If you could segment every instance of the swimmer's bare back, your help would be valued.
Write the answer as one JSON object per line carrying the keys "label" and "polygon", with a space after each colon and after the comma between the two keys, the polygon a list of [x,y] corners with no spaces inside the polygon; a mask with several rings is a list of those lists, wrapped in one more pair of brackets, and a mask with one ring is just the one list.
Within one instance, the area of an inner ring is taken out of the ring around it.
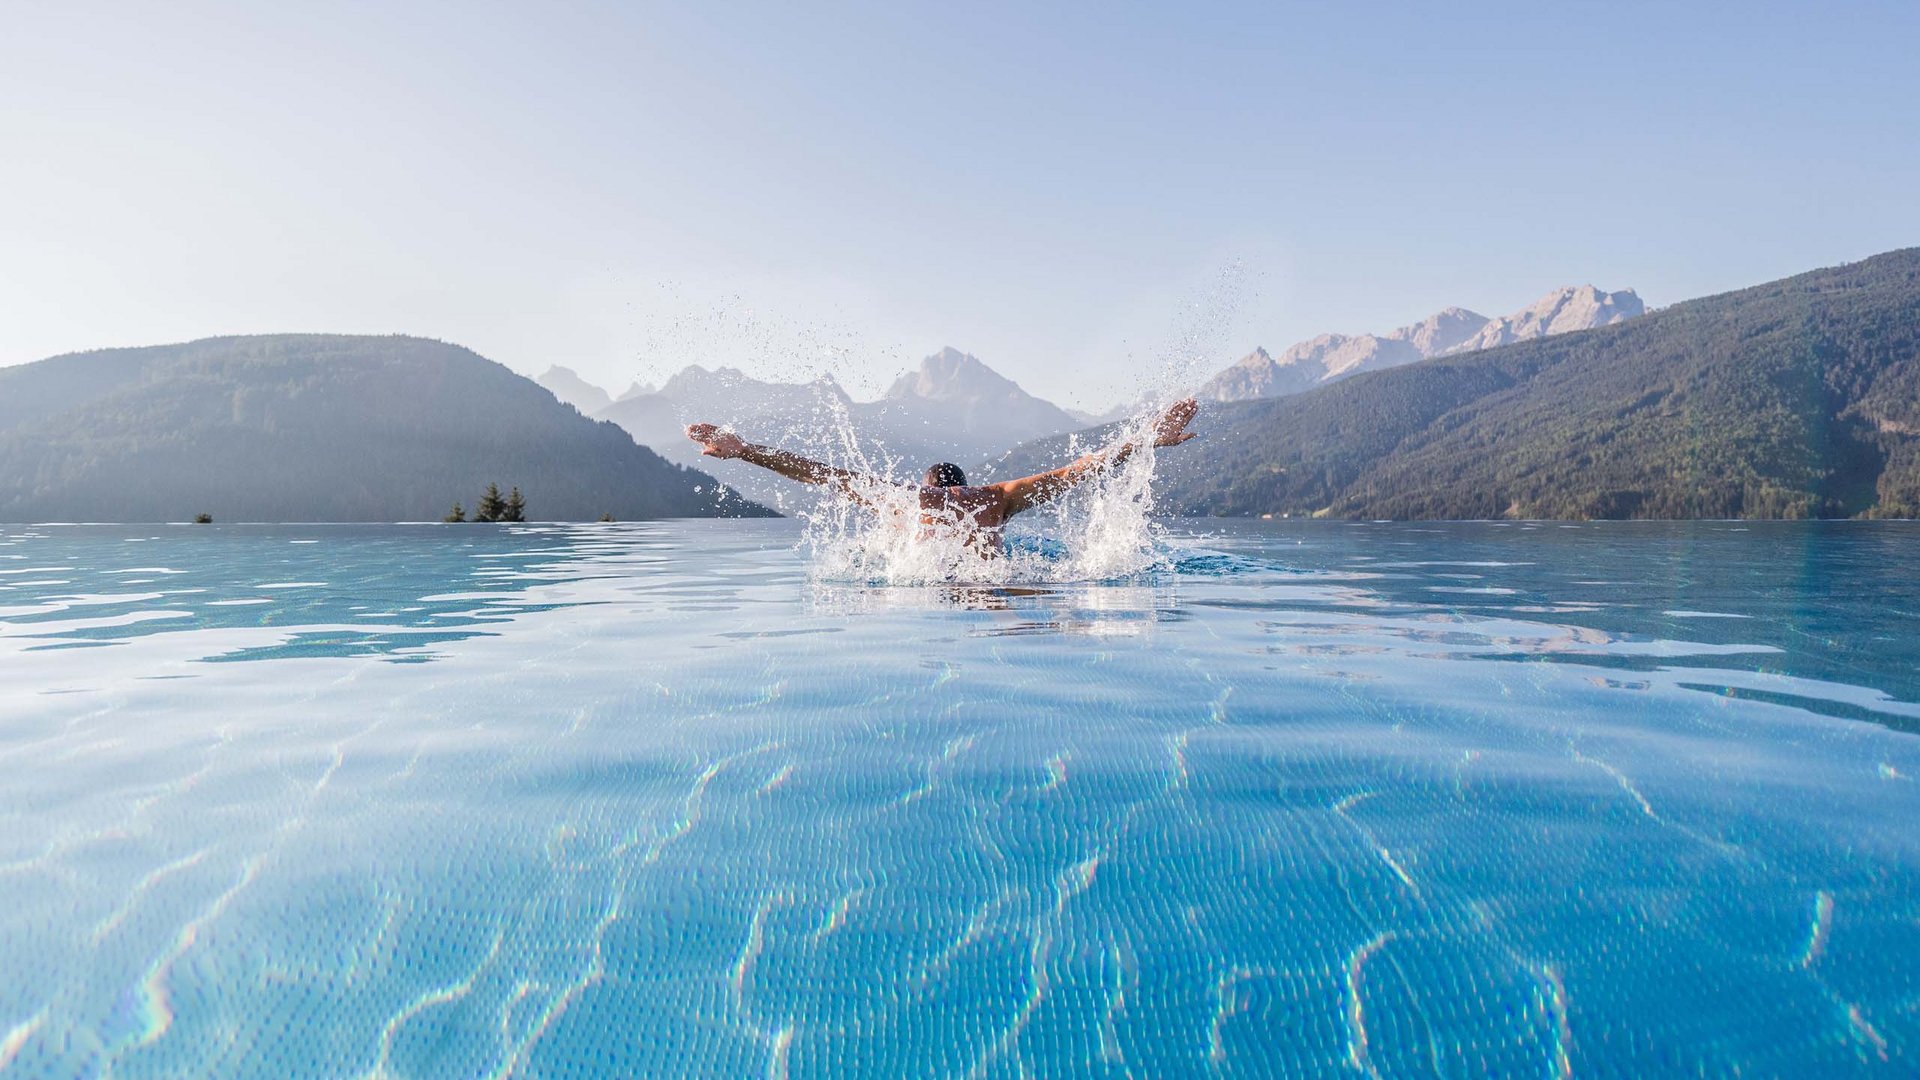
{"label": "swimmer's bare back", "polygon": [[[1060,469],[990,485],[970,486],[959,468],[945,463],[929,468],[927,482],[916,490],[922,535],[937,533],[944,527],[960,529],[968,545],[985,556],[999,555],[1004,524],[1014,515],[1052,499],[1129,457],[1136,447],[1131,441],[1085,455]],[[702,445],[703,456],[744,460],[802,483],[826,486],[844,497],[874,507],[872,495],[895,485],[891,481],[838,468],[785,451],[746,442],[740,435],[707,422],[687,427],[687,437]],[[1197,436],[1185,429],[1199,410],[1196,400],[1189,398],[1171,405],[1155,422],[1153,446],[1172,447]]]}
{"label": "swimmer's bare back", "polygon": [[1001,553],[1003,528],[1009,515],[1007,498],[998,486],[947,486],[923,485],[918,490],[918,503],[921,510],[919,536],[930,539],[946,533],[958,533],[964,544],[985,556],[996,556]]}

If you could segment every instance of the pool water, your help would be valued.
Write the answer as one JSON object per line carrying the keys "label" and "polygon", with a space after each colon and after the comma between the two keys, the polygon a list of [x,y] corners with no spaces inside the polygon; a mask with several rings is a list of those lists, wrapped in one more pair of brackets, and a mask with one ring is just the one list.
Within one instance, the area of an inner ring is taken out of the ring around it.
{"label": "pool water", "polygon": [[0,1060],[7,1076],[518,1077],[609,1076],[1915,1075],[1920,1049],[1920,526],[1898,523],[1494,525],[1176,522],[1157,570],[1101,583],[906,587],[820,579],[791,522],[578,526],[0,526]]}

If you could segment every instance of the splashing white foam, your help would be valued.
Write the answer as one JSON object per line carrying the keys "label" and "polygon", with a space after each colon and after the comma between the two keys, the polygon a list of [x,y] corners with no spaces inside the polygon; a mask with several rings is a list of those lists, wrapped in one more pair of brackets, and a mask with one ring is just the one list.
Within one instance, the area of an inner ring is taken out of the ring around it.
{"label": "splashing white foam", "polygon": [[[897,585],[941,583],[1014,584],[1111,580],[1146,572],[1163,564],[1161,529],[1152,518],[1155,453],[1151,438],[1156,409],[1122,423],[1109,432],[1106,448],[1132,441],[1136,449],[1124,462],[1101,471],[1064,496],[1018,516],[1008,526],[1005,548],[985,558],[980,547],[968,543],[969,526],[956,520],[923,522],[917,487],[882,480],[895,463],[863,452],[848,429],[833,462],[866,478],[854,488],[865,504],[848,498],[831,498],[800,510],[815,578],[830,581],[863,581]],[[1062,466],[1092,448],[1071,445]]]}

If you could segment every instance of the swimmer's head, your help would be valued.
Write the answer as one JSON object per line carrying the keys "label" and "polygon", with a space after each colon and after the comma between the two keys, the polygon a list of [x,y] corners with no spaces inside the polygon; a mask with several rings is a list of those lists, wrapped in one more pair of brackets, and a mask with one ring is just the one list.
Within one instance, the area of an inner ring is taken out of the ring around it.
{"label": "swimmer's head", "polygon": [[967,481],[963,470],[958,465],[942,462],[929,467],[926,472],[924,482],[926,486],[943,487],[965,486]]}

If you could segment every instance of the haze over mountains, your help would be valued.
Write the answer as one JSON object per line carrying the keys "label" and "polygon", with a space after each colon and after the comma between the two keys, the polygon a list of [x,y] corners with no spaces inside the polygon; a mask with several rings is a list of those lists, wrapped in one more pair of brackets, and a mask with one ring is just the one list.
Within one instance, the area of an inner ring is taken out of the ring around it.
{"label": "haze over mountains", "polygon": [[[1195,425],[1203,437],[1166,457],[1158,487],[1166,508],[1181,513],[1366,518],[1611,518],[1920,516],[1920,249],[1909,249],[1717,296],[1688,301],[1627,321],[1372,371],[1277,399],[1214,404]],[[989,479],[1021,474],[1060,458],[1064,438],[1026,445],[982,471]],[[1514,327],[1554,325],[1551,313]]]}
{"label": "haze over mountains", "polygon": [[182,521],[204,511],[220,521],[359,521],[438,520],[456,500],[471,506],[487,483],[521,487],[534,520],[765,514],[706,475],[669,464],[614,425],[590,421],[524,377],[458,346],[416,338],[302,334],[217,338],[175,345],[78,353],[0,370],[0,521]]}
{"label": "haze over mountains", "polygon": [[590,416],[606,408],[614,400],[605,390],[588,382],[571,368],[556,365],[550,367],[534,381],[551,392],[561,401],[572,405],[582,413]]}
{"label": "haze over mountains", "polygon": [[[607,392],[559,366],[541,375],[540,383],[588,414],[618,423],[637,440],[675,461],[706,469],[756,500],[786,506],[803,492],[753,466],[704,458],[683,436],[684,425],[701,420],[731,426],[754,441],[777,443],[909,479],[933,461],[973,462],[1028,441],[1112,421],[1145,405],[1089,413],[1066,410],[1030,394],[970,354],[948,346],[898,378],[879,401],[856,401],[829,376],[805,384],[762,381],[728,366],[713,371],[697,365],[683,369],[656,391],[638,387],[610,405]],[[1585,286],[1556,289],[1525,309],[1494,320],[1455,306],[1383,336],[1327,334],[1298,344],[1275,359],[1261,349],[1208,381],[1199,396],[1219,401],[1285,396],[1355,374],[1479,348],[1614,323],[1640,315],[1645,307],[1631,290],[1611,294]],[[846,441],[856,438],[859,454]]]}
{"label": "haze over mountains", "polygon": [[956,447],[972,443],[1011,445],[1007,440],[1019,441],[1020,433],[1037,430],[1064,431],[1079,426],[1071,414],[1030,394],[971,355],[949,347],[925,359],[916,371],[900,376],[881,400],[866,410],[868,418],[893,432],[915,430],[923,439],[954,438]]}
{"label": "haze over mountains", "polygon": [[855,401],[830,375],[805,384],[762,381],[727,366],[714,371],[697,365],[681,370],[655,391],[623,398],[597,412],[598,418],[613,421],[672,460],[702,467],[757,499],[786,501],[801,493],[791,484],[748,464],[703,458],[682,432],[687,423],[706,421],[733,427],[752,441],[780,445],[845,461],[853,452],[847,437],[858,439],[860,466],[909,479],[934,461],[968,462],[1036,437],[1073,430],[1084,425],[1068,413],[1030,394],[971,355],[949,348],[925,359],[916,370],[902,375],[878,401]]}
{"label": "haze over mountains", "polygon": [[[1920,514],[1920,249],[1646,313],[1634,293],[1567,288],[1500,320],[1453,308],[1386,335],[1325,336],[1221,374],[1208,392],[1266,396],[1212,404],[1201,416],[1203,439],[1166,460],[1165,506],[1184,513],[1421,517],[1773,517]],[[786,445],[909,480],[932,461],[993,462],[981,480],[1056,466],[1085,419],[1029,394],[972,355],[946,348],[898,379],[878,401],[856,401],[829,376],[807,383],[762,382],[731,368],[688,367],[656,389],[636,385],[618,401],[566,368],[549,369],[539,385],[455,345],[400,336],[268,335],[76,354],[0,370],[0,520],[181,520],[204,510],[220,520],[431,520],[491,482],[523,488],[534,520],[765,513],[715,481],[715,474],[769,500],[789,500],[799,488],[747,464],[702,458],[681,430],[695,419],[732,425],[753,440]]]}
{"label": "haze over mountains", "polygon": [[1286,396],[1359,373],[1405,365],[1429,358],[1468,352],[1616,323],[1643,315],[1645,305],[1632,290],[1608,293],[1587,285],[1557,289],[1518,312],[1493,320],[1459,307],[1450,307],[1416,323],[1379,335],[1324,334],[1294,345],[1275,358],[1259,348],[1202,386],[1197,395],[1202,399],[1222,402]]}
{"label": "haze over mountains", "polygon": [[[616,400],[566,367],[551,367],[538,382],[586,414],[618,423],[642,443],[676,461],[704,468],[763,502],[795,495],[793,487],[750,466],[702,458],[681,432],[688,422],[707,421],[732,426],[755,441],[787,443],[844,458],[847,433],[857,438],[868,468],[890,469],[902,480],[934,460],[974,461],[1027,441],[1115,420],[1145,405],[1121,406],[1100,413],[1064,409],[1028,393],[972,355],[949,346],[898,378],[878,401],[857,401],[829,377],[803,384],[763,381],[730,367],[688,366],[658,389],[636,385]],[[1456,306],[1382,336],[1326,334],[1294,346],[1275,359],[1261,349],[1212,378],[1198,393],[1217,402],[1284,396],[1358,373],[1466,351],[1619,322],[1643,314],[1644,306],[1632,290],[1610,293],[1582,285],[1555,290],[1527,308],[1494,320]]]}

